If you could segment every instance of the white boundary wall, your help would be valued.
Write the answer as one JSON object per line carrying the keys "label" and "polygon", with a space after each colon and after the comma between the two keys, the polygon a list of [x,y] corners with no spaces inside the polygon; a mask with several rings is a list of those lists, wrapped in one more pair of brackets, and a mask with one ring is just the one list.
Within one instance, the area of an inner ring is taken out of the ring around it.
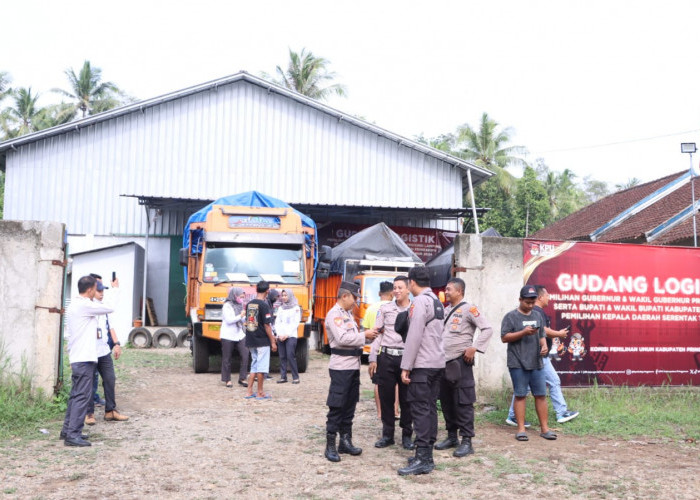
{"label": "white boundary wall", "polygon": [[4,299],[0,311],[0,343],[4,346],[0,354],[3,364],[7,356],[9,360],[5,375],[18,376],[24,372],[31,377],[32,390],[40,389],[47,395],[53,394],[59,369],[59,351],[61,314],[47,310],[52,307],[60,310],[64,276],[64,267],[51,261],[65,262],[65,225],[57,222],[13,221],[1,220],[0,225],[0,296]]}
{"label": "white boundary wall", "polygon": [[499,390],[505,387],[512,388],[510,377],[506,363],[506,345],[500,341],[501,322],[505,314],[518,306],[519,291],[523,285],[522,240],[517,238],[482,237],[472,234],[458,234],[455,240],[455,268],[463,268],[467,271],[460,271],[455,274],[466,282],[466,299],[475,304],[489,321],[493,329],[493,334],[485,355],[476,354],[475,375],[477,390]]}

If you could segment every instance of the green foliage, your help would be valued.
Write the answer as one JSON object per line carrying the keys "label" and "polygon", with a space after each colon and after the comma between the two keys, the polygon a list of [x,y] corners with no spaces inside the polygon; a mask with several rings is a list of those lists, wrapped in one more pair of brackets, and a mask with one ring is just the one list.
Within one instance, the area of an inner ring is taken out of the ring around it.
{"label": "green foliage", "polygon": [[551,219],[549,204],[547,200],[547,194],[543,185],[537,178],[534,170],[530,167],[526,167],[523,175],[517,184],[513,214],[512,235],[520,237],[526,237],[530,234],[544,227]]}
{"label": "green foliage", "polygon": [[2,219],[4,215],[4,199],[5,179],[5,172],[1,171],[0,171],[0,219]]}
{"label": "green foliage", "polygon": [[272,77],[266,73],[262,73],[263,77],[279,85],[316,100],[325,100],[333,94],[343,97],[348,93],[345,86],[341,84],[335,84],[325,85],[336,77],[335,73],[328,70],[329,61],[324,58],[315,56],[304,48],[298,53],[289,48],[289,60],[286,71],[279,66],[276,67],[277,78]]}
{"label": "green foliage", "polygon": [[[628,439],[641,438],[696,442],[700,437],[700,421],[697,410],[700,406],[700,388],[690,386],[672,387],[600,387],[596,385],[588,388],[563,389],[569,408],[580,412],[579,417],[564,424],[558,424],[551,405],[548,417],[550,427],[556,427],[570,435],[606,437]],[[486,413],[478,413],[477,422],[482,421],[505,426],[504,421],[507,416],[512,394],[510,389],[487,394],[482,397],[497,409]],[[537,418],[532,397],[528,397],[527,402],[526,420],[537,426]]]}
{"label": "green foliage", "polygon": [[71,67],[65,71],[71,90],[53,89],[53,91],[61,94],[72,100],[75,113],[80,112],[81,118],[111,109],[121,104],[122,93],[114,83],[102,81],[101,68],[93,67],[90,62],[86,60],[77,75]]}
{"label": "green foliage", "polygon": [[12,437],[37,434],[38,428],[46,426],[48,422],[61,418],[66,409],[67,393],[64,388],[57,396],[48,397],[41,391],[32,390],[31,383],[31,377],[28,372],[26,362],[23,361],[19,375],[12,373],[9,356],[5,349],[4,344],[0,342],[0,441]]}

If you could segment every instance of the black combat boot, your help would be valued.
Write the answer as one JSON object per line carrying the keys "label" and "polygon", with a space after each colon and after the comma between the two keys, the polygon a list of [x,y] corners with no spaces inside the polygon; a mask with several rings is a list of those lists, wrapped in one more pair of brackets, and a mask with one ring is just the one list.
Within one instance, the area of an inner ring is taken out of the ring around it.
{"label": "black combat boot", "polygon": [[407,450],[414,450],[415,448],[415,443],[411,440],[411,436],[409,435],[403,435],[402,438],[402,447]]}
{"label": "black combat boot", "polygon": [[341,459],[336,448],[336,433],[327,432],[327,443],[325,451],[325,456],[329,461],[334,462],[339,462]]}
{"label": "black combat boot", "polygon": [[338,449],[338,453],[342,453],[349,454],[355,456],[362,454],[362,449],[353,445],[352,440],[352,433],[341,433],[340,438]]}
{"label": "black combat boot", "polygon": [[460,458],[474,453],[472,446],[471,439],[470,437],[463,437],[461,443],[453,453],[453,456]]}
{"label": "black combat boot", "polygon": [[432,455],[432,448],[428,447],[418,447],[416,450],[416,455],[414,460],[407,466],[398,470],[398,474],[403,476],[408,475],[429,474],[435,467]]}
{"label": "black combat boot", "polygon": [[459,446],[459,439],[458,441],[457,431],[448,431],[448,435],[446,439],[434,445],[435,450],[444,450],[455,447]]}
{"label": "black combat boot", "polygon": [[377,448],[384,448],[388,446],[396,444],[393,437],[386,436],[382,436],[381,439],[376,442],[375,442],[374,446]]}

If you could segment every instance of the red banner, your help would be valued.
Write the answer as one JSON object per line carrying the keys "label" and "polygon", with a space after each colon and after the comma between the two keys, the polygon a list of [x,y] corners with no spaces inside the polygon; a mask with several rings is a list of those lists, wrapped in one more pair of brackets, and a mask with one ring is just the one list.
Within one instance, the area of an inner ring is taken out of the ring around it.
{"label": "red banner", "polygon": [[[390,226],[390,229],[397,233],[412,251],[425,262],[426,262],[445,247],[451,243],[457,233],[435,229],[394,226]],[[336,223],[332,223],[322,227],[319,231],[319,243],[333,247],[344,241],[358,232],[370,226],[370,225]]]}
{"label": "red banner", "polygon": [[549,352],[563,385],[590,385],[596,382],[602,385],[675,385],[700,383],[700,249],[680,247],[663,247],[642,245],[524,240],[523,257],[526,284],[544,285],[551,296],[546,311],[552,321],[552,328],[558,330],[571,325],[570,335]]}

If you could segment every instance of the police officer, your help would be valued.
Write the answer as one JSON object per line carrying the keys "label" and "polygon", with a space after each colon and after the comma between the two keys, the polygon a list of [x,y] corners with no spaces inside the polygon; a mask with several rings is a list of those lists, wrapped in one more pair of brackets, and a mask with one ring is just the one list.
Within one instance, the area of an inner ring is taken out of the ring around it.
{"label": "police officer", "polygon": [[[470,439],[474,436],[474,404],[476,397],[473,369],[475,352],[484,353],[493,332],[490,324],[476,306],[464,301],[465,283],[461,278],[451,278],[446,285],[445,296],[450,305],[446,308],[443,335],[446,363],[445,375],[441,381],[440,400],[448,434],[446,439],[435,445],[435,449],[440,450],[457,447],[452,456],[461,457],[474,453]],[[481,329],[476,343],[474,339],[476,328]],[[458,431],[462,438],[461,445],[458,439]]]}
{"label": "police officer", "polygon": [[426,267],[414,267],[408,272],[409,289],[415,298],[409,309],[409,323],[401,365],[401,374],[402,382],[408,385],[408,398],[415,431],[416,455],[409,459],[409,465],[398,470],[398,475],[426,474],[431,472],[434,468],[432,449],[437,437],[437,401],[441,379],[445,369],[445,356],[442,339],[442,332],[444,313],[442,306],[429,287],[429,273]]}
{"label": "police officer", "polygon": [[394,328],[396,317],[400,311],[405,311],[410,305],[410,300],[408,288],[408,279],[404,276],[399,276],[394,279],[393,290],[395,300],[381,305],[377,314],[375,325],[376,332],[381,332],[372,344],[369,359],[369,377],[376,377],[381,409],[382,431],[382,438],[375,443],[376,448],[383,448],[394,444],[395,419],[394,412],[397,383],[400,412],[399,424],[402,430],[402,445],[404,449],[413,450],[414,445],[411,439],[412,431],[412,423],[410,409],[407,399],[407,386],[401,382],[401,363],[404,350],[404,343],[400,334],[396,332]]}
{"label": "police officer", "polygon": [[[377,336],[375,330],[367,330],[361,334],[351,312],[359,295],[359,284],[342,281],[337,296],[337,302],[326,315],[325,326],[331,351],[329,370],[331,380],[327,402],[329,409],[327,416],[327,444],[324,456],[331,462],[340,462],[339,452],[354,455],[360,455],[363,449],[353,446],[352,441],[352,426],[356,405],[359,399],[360,371],[360,359],[365,339],[372,340]],[[336,435],[340,431],[340,441],[336,450]]]}

